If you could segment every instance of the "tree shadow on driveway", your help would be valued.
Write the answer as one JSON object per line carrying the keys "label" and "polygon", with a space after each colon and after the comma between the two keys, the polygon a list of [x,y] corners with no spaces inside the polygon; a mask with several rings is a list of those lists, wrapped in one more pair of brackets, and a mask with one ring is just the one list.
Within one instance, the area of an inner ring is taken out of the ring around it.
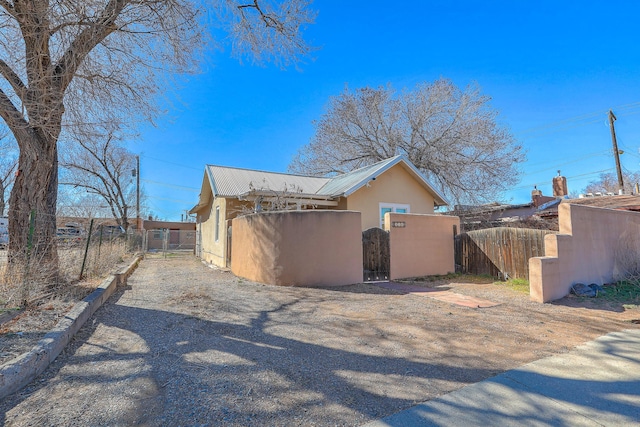
{"label": "tree shadow on driveway", "polygon": [[[460,337],[467,334],[472,341],[474,330],[464,329],[465,334],[449,337],[446,332],[437,333],[439,325],[424,325],[434,341],[431,347],[412,341],[400,348],[388,328],[381,328],[374,313],[343,314],[349,303],[340,293],[311,290],[289,290],[250,285],[239,286],[225,298],[220,295],[220,288],[208,288],[201,294],[194,292],[195,306],[205,310],[189,312],[179,297],[183,290],[161,298],[176,299],[171,307],[143,299],[158,295],[140,293],[136,286],[120,291],[97,312],[45,374],[0,404],[0,421],[8,425],[257,425],[356,425],[392,414],[420,402],[493,376],[505,370],[505,364],[497,366],[492,358],[483,359],[481,352],[457,352]],[[322,309],[335,314],[317,322],[314,312],[326,299],[331,301]],[[453,317],[481,313],[461,308],[447,307],[453,323]],[[245,298],[250,293],[270,293],[252,306]],[[403,313],[391,303],[398,324],[404,322]],[[466,317],[468,329],[480,317]],[[446,352],[435,352],[436,347],[448,348]],[[492,336],[478,342],[491,343]],[[558,379],[562,387],[566,380]]]}
{"label": "tree shadow on driveway", "polygon": [[[316,423],[323,425],[353,425],[394,413],[420,401],[426,388],[438,394],[493,375],[495,370],[468,368],[441,363],[424,363],[387,355],[368,354],[337,346],[335,342],[323,346],[269,332],[269,317],[297,303],[293,300],[274,309],[263,311],[247,325],[204,320],[195,316],[107,303],[77,336],[72,345],[47,372],[20,392],[8,397],[2,405],[2,422],[21,425],[40,420],[52,425],[80,423],[86,425],[208,425],[296,425]],[[25,419],[20,413],[27,407],[30,411]]]}

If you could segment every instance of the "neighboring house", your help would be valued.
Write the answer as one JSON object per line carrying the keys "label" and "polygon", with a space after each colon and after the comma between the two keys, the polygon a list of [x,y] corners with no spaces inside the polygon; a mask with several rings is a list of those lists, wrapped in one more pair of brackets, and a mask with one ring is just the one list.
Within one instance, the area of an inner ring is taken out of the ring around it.
{"label": "neighboring house", "polygon": [[[490,204],[475,206],[461,205],[457,205],[449,214],[460,217],[463,231],[467,231],[508,225],[511,223],[516,224],[520,224],[524,221],[531,220],[540,221],[549,217],[547,212],[555,212],[557,218],[557,206],[565,199],[557,198],[551,198],[551,200],[541,205],[536,205],[536,201],[520,204],[505,204],[496,202]],[[554,228],[556,224],[550,222],[549,227]],[[539,228],[547,228],[540,224]],[[530,221],[529,226],[533,223]]]}
{"label": "neighboring house", "polygon": [[586,195],[577,199],[571,199],[563,201],[563,203],[569,203],[604,208],[640,212],[640,195],[636,194],[626,195],[621,195],[609,194],[599,195],[597,192],[594,196]]}
{"label": "neighboring house", "polygon": [[[467,231],[494,227],[527,222],[526,226],[530,227],[535,223],[540,223],[534,228],[542,228],[557,229],[557,224],[552,220],[557,218],[558,205],[568,197],[567,183],[566,178],[560,175],[558,170],[558,175],[552,179],[553,196],[544,196],[541,191],[535,186],[531,193],[531,202],[519,204],[508,204],[496,202],[483,205],[456,205],[449,214],[460,217],[462,231]],[[555,211],[555,216],[548,214]]]}
{"label": "neighboring house", "polygon": [[151,250],[172,249],[170,250],[181,249],[186,249],[193,250],[196,242],[196,224],[192,222],[158,221],[154,220],[142,220],[142,227],[146,232],[147,240],[146,249]]}
{"label": "neighboring house", "polygon": [[206,261],[218,266],[229,266],[230,257],[229,234],[232,219],[239,215],[271,208],[280,209],[328,209],[349,210],[361,212],[362,229],[382,227],[385,212],[434,214],[434,207],[448,205],[443,195],[435,189],[405,156],[396,156],[389,159],[331,178],[327,178],[277,173],[210,165],[206,166],[198,203],[190,212],[197,214],[198,240],[195,253]]}

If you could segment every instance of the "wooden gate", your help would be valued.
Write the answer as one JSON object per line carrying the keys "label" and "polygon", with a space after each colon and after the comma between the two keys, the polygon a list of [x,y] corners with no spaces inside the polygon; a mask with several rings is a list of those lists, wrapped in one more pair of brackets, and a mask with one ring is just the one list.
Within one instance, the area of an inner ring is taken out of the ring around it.
{"label": "wooden gate", "polygon": [[363,244],[363,278],[365,282],[368,281],[389,280],[390,260],[389,237],[389,233],[379,228],[372,228],[364,231],[362,240]]}

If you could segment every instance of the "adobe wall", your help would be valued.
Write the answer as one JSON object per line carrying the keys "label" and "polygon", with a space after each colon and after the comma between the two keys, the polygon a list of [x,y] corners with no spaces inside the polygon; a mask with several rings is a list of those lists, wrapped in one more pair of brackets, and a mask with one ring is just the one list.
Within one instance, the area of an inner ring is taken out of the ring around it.
{"label": "adobe wall", "polygon": [[587,285],[593,283],[601,285],[616,279],[620,265],[616,265],[616,252],[624,247],[626,243],[640,236],[640,213],[561,203],[559,207],[559,234],[552,234],[545,236],[545,256],[529,259],[530,273],[529,277],[531,299],[538,302],[548,302],[564,297],[569,293],[571,285],[579,282]]}
{"label": "adobe wall", "polygon": [[262,283],[286,286],[335,286],[352,284],[362,282],[363,271],[362,250],[361,216],[359,212],[327,210],[268,212],[243,216],[233,219],[232,225],[233,231],[231,265],[232,272],[237,276]]}
{"label": "adobe wall", "polygon": [[419,214],[406,214],[386,213],[385,218],[385,227],[390,233],[390,280],[431,275],[444,274],[455,271],[454,252],[454,225],[460,231],[460,221],[458,217],[454,216]]}

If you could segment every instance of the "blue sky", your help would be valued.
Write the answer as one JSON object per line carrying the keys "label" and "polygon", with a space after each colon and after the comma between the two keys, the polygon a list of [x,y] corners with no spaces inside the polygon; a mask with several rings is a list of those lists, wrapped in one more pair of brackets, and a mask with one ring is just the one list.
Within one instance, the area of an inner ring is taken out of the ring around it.
{"label": "blue sky", "polygon": [[297,68],[282,70],[272,65],[256,66],[230,58],[229,48],[209,52],[199,74],[178,79],[181,87],[169,96],[179,99],[154,126],[143,126],[140,140],[131,143],[131,149],[141,155],[141,177],[151,211],[161,219],[178,220],[183,212],[196,204],[206,163],[284,172],[298,148],[307,143],[314,133],[313,121],[321,116],[329,98],[340,93],[347,84],[351,88],[391,84],[398,90],[445,76],[461,87],[476,81],[485,95],[492,97],[491,106],[500,112],[499,119],[528,151],[528,161],[521,166],[522,181],[502,198],[505,202],[526,203],[535,184],[546,194],[551,194],[551,180],[559,168],[568,179],[569,191],[580,191],[602,171],[615,171],[607,113],[611,108],[617,116],[616,129],[623,168],[634,171],[640,169],[640,34],[636,23],[640,15],[640,1],[417,1],[413,2],[316,0],[317,20],[305,33],[309,43],[320,48]]}

